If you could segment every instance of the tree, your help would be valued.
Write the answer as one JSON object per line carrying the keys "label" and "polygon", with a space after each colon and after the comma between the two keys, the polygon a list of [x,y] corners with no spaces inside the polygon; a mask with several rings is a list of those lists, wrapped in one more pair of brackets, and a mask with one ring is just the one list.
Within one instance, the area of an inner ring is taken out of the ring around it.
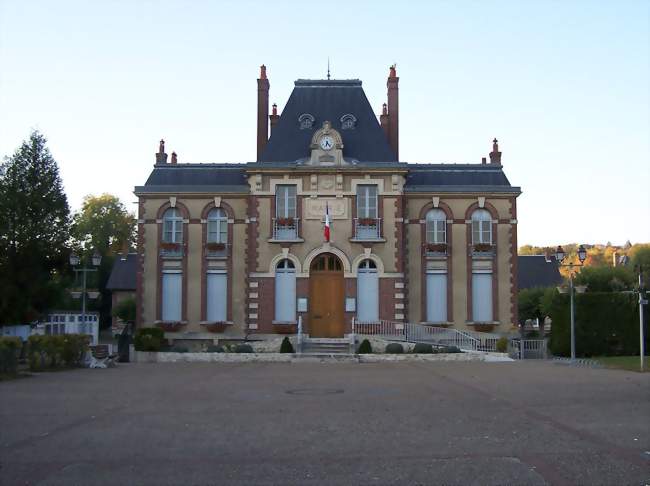
{"label": "tree", "polygon": [[135,231],[134,216],[128,212],[124,204],[115,196],[108,194],[103,194],[99,196],[86,196],[81,209],[74,217],[72,232],[76,243],[83,249],[90,251],[98,250],[103,256],[116,253],[121,250],[130,248],[133,244],[135,239]]}
{"label": "tree", "polygon": [[112,310],[112,314],[120,319],[126,323],[134,323],[136,316],[136,301],[132,298],[128,298],[118,303]]}
{"label": "tree", "polygon": [[58,166],[46,146],[46,138],[35,130],[21,145],[12,156],[6,158],[0,167],[0,323],[24,323],[36,319],[56,298],[57,288],[54,282],[56,274],[65,273],[70,220],[68,203],[59,174]]}

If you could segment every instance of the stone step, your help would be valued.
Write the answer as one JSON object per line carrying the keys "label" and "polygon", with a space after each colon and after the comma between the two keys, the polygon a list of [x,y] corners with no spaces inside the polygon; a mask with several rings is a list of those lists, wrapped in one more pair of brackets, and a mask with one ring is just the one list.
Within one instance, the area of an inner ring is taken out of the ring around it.
{"label": "stone step", "polygon": [[350,354],[350,342],[326,343],[319,343],[307,342],[303,344],[303,353],[316,354],[320,353],[325,354]]}

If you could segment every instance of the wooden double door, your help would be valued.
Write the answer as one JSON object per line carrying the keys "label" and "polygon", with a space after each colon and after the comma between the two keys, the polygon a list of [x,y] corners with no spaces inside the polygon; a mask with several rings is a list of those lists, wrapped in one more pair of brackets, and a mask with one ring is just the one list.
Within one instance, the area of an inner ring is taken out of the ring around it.
{"label": "wooden double door", "polygon": [[341,261],[334,254],[324,253],[315,258],[311,266],[309,280],[310,284],[309,327],[309,337],[343,337],[345,332],[344,307],[345,294],[344,289],[344,274]]}

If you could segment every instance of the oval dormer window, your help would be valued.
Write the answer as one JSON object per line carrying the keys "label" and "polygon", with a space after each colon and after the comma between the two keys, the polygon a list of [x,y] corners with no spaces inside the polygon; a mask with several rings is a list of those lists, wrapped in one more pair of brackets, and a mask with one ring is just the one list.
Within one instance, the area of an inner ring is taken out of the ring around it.
{"label": "oval dormer window", "polygon": [[298,119],[300,128],[301,130],[308,129],[312,129],[315,119],[311,114],[305,113],[301,115],[300,115]]}
{"label": "oval dormer window", "polygon": [[350,114],[345,114],[340,120],[341,122],[341,126],[343,130],[350,130],[355,128],[357,119],[354,115]]}

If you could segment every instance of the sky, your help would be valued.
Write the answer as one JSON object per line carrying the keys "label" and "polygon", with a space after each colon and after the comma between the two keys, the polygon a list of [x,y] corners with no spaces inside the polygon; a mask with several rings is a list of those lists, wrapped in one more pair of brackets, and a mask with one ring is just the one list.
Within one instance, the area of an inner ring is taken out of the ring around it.
{"label": "sky", "polygon": [[270,98],[282,110],[297,78],[324,78],[329,56],[333,79],[361,78],[367,97],[378,115],[385,100],[388,67],[395,62],[400,80],[400,160],[423,163],[477,163],[490,152],[492,138],[499,138],[503,167],[511,183],[523,189],[518,201],[518,244],[650,242],[650,1],[423,1],[397,2],[169,1],[72,1],[0,0],[0,157],[11,155],[34,128],[42,131],[59,166],[71,207],[78,210],[86,194],[113,193],[135,211],[133,186],[143,185],[152,169],[159,140],[164,137],[168,153],[176,150],[180,162],[247,162],[256,159],[256,82],[261,64],[266,64],[271,87]]}

